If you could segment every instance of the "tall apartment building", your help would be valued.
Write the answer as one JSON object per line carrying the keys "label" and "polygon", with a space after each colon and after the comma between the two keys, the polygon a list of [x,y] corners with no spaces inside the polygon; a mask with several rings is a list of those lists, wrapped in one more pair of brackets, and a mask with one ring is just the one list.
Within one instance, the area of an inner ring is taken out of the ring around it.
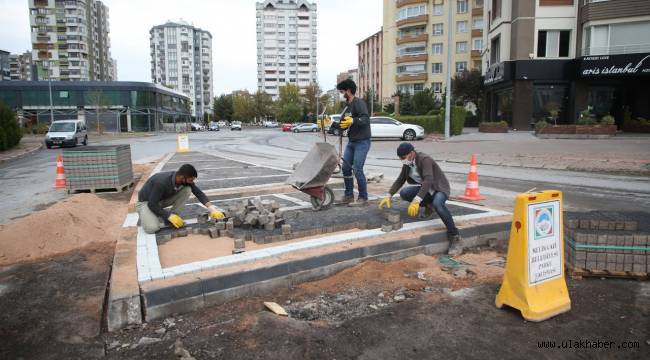
{"label": "tall apartment building", "polygon": [[[452,67],[452,76],[470,69],[481,69],[481,52],[483,48],[483,0],[384,0],[383,37],[383,69],[382,92],[385,97],[390,96],[397,91],[412,93],[418,92],[425,88],[431,88],[436,93],[441,94],[446,85],[445,81],[447,66]],[[447,64],[447,51],[452,51],[451,64]],[[449,24],[448,17],[451,10],[453,23]],[[451,31],[452,39],[448,44],[448,31]]]}
{"label": "tall apartment building", "polygon": [[650,74],[650,0],[492,0],[487,6],[485,17],[486,29],[485,40],[487,48],[485,54],[484,84],[486,89],[485,116],[490,121],[506,120],[513,128],[529,130],[534,123],[543,120],[551,123],[575,124],[581,111],[588,110],[598,119],[608,114],[614,116],[617,126],[622,127],[625,118],[650,117],[650,90],[647,85]]}
{"label": "tall apartment building", "polygon": [[21,80],[25,81],[29,81],[36,80],[34,77],[35,73],[35,69],[33,65],[32,57],[32,53],[28,51],[22,54],[10,54],[9,59],[10,77],[12,81]]}
{"label": "tall apartment building", "polygon": [[256,3],[257,59],[258,90],[266,92],[276,99],[279,93],[279,87],[289,84],[297,85],[303,93],[306,86],[317,83],[317,8],[316,3],[300,0],[267,0]]}
{"label": "tall apartment building", "polygon": [[358,63],[359,77],[357,95],[364,98],[371,88],[374,93],[375,100],[381,101],[382,97],[382,68],[383,40],[383,29],[365,39],[357,44],[358,52]]}
{"label": "tall apartment building", "polygon": [[110,50],[108,8],[99,0],[29,0],[30,23],[32,47],[32,58],[38,70],[37,79],[47,79],[48,75],[53,80],[87,81],[91,80],[108,81],[113,80]]}
{"label": "tall apartment building", "polygon": [[10,53],[6,51],[2,50],[0,50],[0,81],[6,81],[11,80],[10,63]]}
{"label": "tall apartment building", "polygon": [[207,31],[197,28],[182,20],[178,22],[168,22],[162,25],[154,26],[150,31],[151,71],[152,82],[170,87],[183,93],[192,99],[191,113],[198,119],[202,121],[205,113],[212,114],[213,88],[212,53],[212,35]]}
{"label": "tall apartment building", "polygon": [[339,73],[337,76],[336,82],[337,84],[344,80],[348,79],[352,79],[357,85],[358,88],[359,77],[359,73],[358,69],[350,69],[350,70]]}

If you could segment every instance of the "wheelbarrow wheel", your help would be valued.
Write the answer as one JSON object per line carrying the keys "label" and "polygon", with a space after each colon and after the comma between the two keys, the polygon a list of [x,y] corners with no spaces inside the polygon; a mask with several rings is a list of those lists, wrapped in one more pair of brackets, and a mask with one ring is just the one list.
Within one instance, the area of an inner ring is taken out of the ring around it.
{"label": "wheelbarrow wheel", "polygon": [[334,193],[329,187],[325,186],[324,189],[324,199],[322,200],[317,197],[312,196],[310,198],[313,210],[317,211],[321,210],[325,210],[331,207],[334,201]]}

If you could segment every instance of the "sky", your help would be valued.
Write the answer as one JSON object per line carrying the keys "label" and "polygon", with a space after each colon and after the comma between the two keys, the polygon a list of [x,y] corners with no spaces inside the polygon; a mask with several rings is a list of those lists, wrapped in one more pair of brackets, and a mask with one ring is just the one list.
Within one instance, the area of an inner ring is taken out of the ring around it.
{"label": "sky", "polygon": [[[151,82],[151,74],[149,42],[149,31],[153,26],[163,24],[169,20],[176,21],[181,19],[211,33],[213,37],[213,83],[215,95],[246,89],[252,92],[257,89],[256,46],[256,0],[102,0],[109,8],[110,33],[112,57],[117,60],[118,81],[142,81]],[[336,87],[336,74],[357,67],[357,43],[380,30],[382,23],[382,0],[317,0],[318,34],[317,52],[319,86],[325,91]],[[22,53],[31,49],[28,0],[0,0],[0,49],[15,53]]]}

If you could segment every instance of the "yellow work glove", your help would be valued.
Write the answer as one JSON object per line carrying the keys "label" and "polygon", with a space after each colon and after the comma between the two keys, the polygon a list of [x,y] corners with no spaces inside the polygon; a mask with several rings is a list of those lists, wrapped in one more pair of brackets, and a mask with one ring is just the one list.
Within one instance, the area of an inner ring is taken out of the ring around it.
{"label": "yellow work glove", "polygon": [[387,195],[385,198],[380,201],[379,205],[379,209],[387,208],[391,208],[391,195]]}
{"label": "yellow work glove", "polygon": [[408,215],[412,217],[416,217],[419,215],[420,203],[422,199],[416,196],[415,198],[408,207],[407,211]]}
{"label": "yellow work glove", "polygon": [[168,220],[176,229],[183,227],[185,223],[184,224],[184,220],[179,216],[175,214],[171,214],[168,218]]}
{"label": "yellow work glove", "polygon": [[214,205],[212,205],[207,209],[210,211],[209,214],[210,217],[217,220],[222,219],[225,217],[225,214],[221,211],[217,209]]}
{"label": "yellow work glove", "polygon": [[340,122],[340,129],[344,129],[343,130],[347,129],[351,126],[353,122],[353,118],[349,116],[345,116]]}

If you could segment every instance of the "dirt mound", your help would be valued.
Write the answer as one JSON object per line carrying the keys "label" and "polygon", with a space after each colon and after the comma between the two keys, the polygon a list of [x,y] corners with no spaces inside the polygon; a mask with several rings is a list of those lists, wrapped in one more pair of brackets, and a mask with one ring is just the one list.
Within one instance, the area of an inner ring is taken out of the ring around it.
{"label": "dirt mound", "polygon": [[115,241],[126,214],[127,209],[122,202],[105,200],[93,194],[77,194],[45,210],[36,212],[13,223],[0,226],[0,266],[38,259],[75,250],[96,243]]}

